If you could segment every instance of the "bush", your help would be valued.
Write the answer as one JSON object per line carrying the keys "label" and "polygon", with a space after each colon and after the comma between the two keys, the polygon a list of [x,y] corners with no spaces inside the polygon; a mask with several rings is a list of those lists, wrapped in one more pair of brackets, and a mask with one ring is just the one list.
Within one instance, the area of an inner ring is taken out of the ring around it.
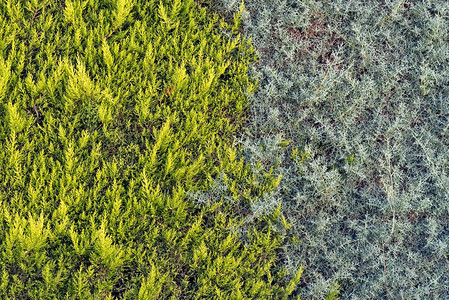
{"label": "bush", "polygon": [[[301,293],[307,298],[323,298],[341,288],[340,294],[343,299],[444,299],[449,297],[449,239],[449,171],[448,129],[449,117],[449,65],[448,30],[449,4],[445,1],[379,1],[345,0],[333,1],[247,0],[242,22],[244,32],[253,39],[261,60],[251,70],[259,79],[260,87],[252,98],[249,135],[242,135],[241,142],[247,158],[256,170],[261,162],[275,163],[278,167],[274,173],[282,174],[282,179],[271,200],[282,204],[282,210],[293,225],[289,233],[299,242],[287,244],[284,254],[284,265],[292,272],[305,265]],[[238,8],[239,1],[222,0],[215,6],[233,12]],[[282,145],[282,140],[291,140],[287,148]]]}
{"label": "bush", "polygon": [[[220,299],[279,298],[291,295],[300,274],[293,280],[286,280],[284,269],[278,267],[276,260],[283,238],[271,230],[269,219],[257,221],[247,232],[245,245],[232,230],[242,225],[235,213],[236,208],[254,197],[274,188],[276,180],[270,177],[258,186],[251,185],[249,167],[237,158],[231,137],[245,120],[246,94],[254,91],[255,81],[247,75],[248,64],[256,58],[248,41],[237,35],[238,22],[227,24],[191,0],[163,1],[120,0],[104,1],[15,1],[0,2],[0,296],[6,299],[46,299],[55,298],[82,299],[148,299],[215,298]],[[235,196],[233,203],[211,198],[213,205],[195,205],[187,199],[187,192],[206,191],[218,174],[226,174]]]}

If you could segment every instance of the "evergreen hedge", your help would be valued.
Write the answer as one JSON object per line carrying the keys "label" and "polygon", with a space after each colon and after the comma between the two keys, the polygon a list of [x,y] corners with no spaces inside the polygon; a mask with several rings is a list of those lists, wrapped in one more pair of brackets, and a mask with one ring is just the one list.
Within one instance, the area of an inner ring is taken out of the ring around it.
{"label": "evergreen hedge", "polygon": [[[266,171],[259,181],[240,157],[231,137],[246,120],[247,94],[255,90],[256,81],[248,77],[248,65],[256,59],[249,41],[238,34],[239,15],[229,24],[191,0],[120,0],[28,1],[10,0],[0,2],[0,295],[4,299],[271,299],[287,298],[299,282],[300,270],[292,280],[285,279],[285,269],[278,266],[277,261],[284,237],[271,229],[279,214],[279,208],[245,225],[245,234],[237,235],[245,220],[251,215],[249,204],[276,188],[280,179]],[[231,199],[216,196],[206,200],[207,205],[190,202],[187,193],[206,192],[219,174],[229,187]]]}
{"label": "evergreen hedge", "polygon": [[[305,265],[300,287],[296,292],[308,299],[323,299],[340,293],[341,299],[449,299],[449,42],[449,1],[440,0],[245,0],[246,9],[242,16],[243,31],[252,38],[260,59],[251,69],[258,78],[260,87],[251,99],[250,124],[247,134],[240,136],[244,152],[254,171],[277,167],[274,173],[282,174],[282,179],[277,189],[261,201],[254,202],[251,209],[269,213],[281,200],[284,214],[292,224],[290,233],[298,242],[287,244],[283,264],[292,272]],[[214,7],[227,13],[237,11],[241,0],[217,0]],[[287,147],[282,145],[284,139],[291,140]]]}

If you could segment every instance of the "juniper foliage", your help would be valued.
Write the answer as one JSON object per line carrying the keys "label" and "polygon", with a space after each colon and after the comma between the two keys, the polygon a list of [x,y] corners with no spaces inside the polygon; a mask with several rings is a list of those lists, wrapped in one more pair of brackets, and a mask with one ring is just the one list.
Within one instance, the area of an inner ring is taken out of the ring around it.
{"label": "juniper foliage", "polygon": [[[240,138],[247,158],[254,168],[263,161],[268,169],[273,165],[279,165],[275,172],[282,174],[282,179],[272,199],[282,205],[282,211],[293,225],[289,233],[299,242],[286,244],[284,255],[285,265],[292,272],[304,264],[303,280],[298,292],[308,298],[323,298],[339,291],[342,299],[447,299],[449,295],[449,142],[449,5],[447,1],[407,0],[344,0],[328,1],[306,0],[247,0],[242,22],[244,32],[252,38],[260,59],[251,70],[259,79],[260,87],[252,98],[249,131]],[[215,9],[232,12],[238,9],[240,1],[220,0]],[[279,142],[286,139],[292,142],[286,149]],[[271,201],[261,208],[270,211]]]}
{"label": "juniper foliage", "polygon": [[214,298],[219,299],[285,298],[293,292],[300,275],[291,280],[285,279],[285,271],[276,264],[283,238],[271,230],[269,217],[254,223],[248,233],[245,246],[231,230],[243,222],[235,213],[235,205],[215,198],[211,206],[196,206],[186,198],[188,192],[198,190],[206,191],[218,174],[224,173],[236,199],[248,201],[275,188],[278,179],[270,175],[257,186],[252,183],[249,167],[237,155],[231,137],[244,121],[247,100],[245,93],[253,91],[256,82],[248,77],[248,64],[255,59],[252,46],[238,35],[238,17],[229,24],[191,0],[159,1],[122,0],[0,1],[0,299],[184,299]]}

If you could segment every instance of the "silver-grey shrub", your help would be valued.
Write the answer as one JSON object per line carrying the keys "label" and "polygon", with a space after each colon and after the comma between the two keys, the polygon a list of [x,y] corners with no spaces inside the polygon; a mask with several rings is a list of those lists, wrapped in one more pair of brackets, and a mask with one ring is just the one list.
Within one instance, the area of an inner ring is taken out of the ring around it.
{"label": "silver-grey shrub", "polygon": [[[259,63],[253,66],[253,74],[259,78],[260,87],[252,98],[249,131],[240,138],[246,157],[255,168],[261,161],[265,167],[277,166],[283,178],[277,190],[271,194],[272,200],[266,199],[256,203],[259,214],[265,202],[271,211],[274,203],[282,202],[282,211],[293,225],[290,232],[299,242],[287,244],[283,256],[287,269],[292,272],[304,265],[303,283],[297,293],[308,299],[322,299],[333,289],[341,288],[340,295],[343,299],[449,299],[449,33],[449,2],[442,0],[370,0],[303,1],[295,0],[246,0],[243,25],[245,33],[251,37],[260,57]],[[230,12],[238,9],[240,0],[220,0],[221,7]],[[292,141],[288,147],[281,146],[280,138]]]}

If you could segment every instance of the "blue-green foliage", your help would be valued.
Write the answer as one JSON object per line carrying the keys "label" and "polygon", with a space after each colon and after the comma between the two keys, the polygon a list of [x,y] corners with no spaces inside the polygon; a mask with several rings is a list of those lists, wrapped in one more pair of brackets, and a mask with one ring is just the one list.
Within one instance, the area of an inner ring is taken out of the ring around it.
{"label": "blue-green foliage", "polygon": [[[443,0],[429,1],[387,0],[383,1],[347,0],[326,1],[304,0],[247,0],[243,20],[243,29],[252,39],[260,59],[253,67],[253,73],[258,76],[260,87],[252,99],[250,130],[240,139],[246,156],[254,167],[261,162],[268,168],[276,162],[281,166],[275,170],[283,175],[273,200],[282,203],[282,210],[292,224],[290,232],[299,242],[287,244],[284,254],[285,264],[292,272],[304,264],[303,282],[298,293],[319,299],[341,287],[340,296],[344,299],[449,299],[449,82],[449,3]],[[239,1],[221,0],[218,7],[230,11],[238,10]],[[279,144],[282,139],[292,140],[287,149]],[[268,211],[273,206],[266,200]]]}

